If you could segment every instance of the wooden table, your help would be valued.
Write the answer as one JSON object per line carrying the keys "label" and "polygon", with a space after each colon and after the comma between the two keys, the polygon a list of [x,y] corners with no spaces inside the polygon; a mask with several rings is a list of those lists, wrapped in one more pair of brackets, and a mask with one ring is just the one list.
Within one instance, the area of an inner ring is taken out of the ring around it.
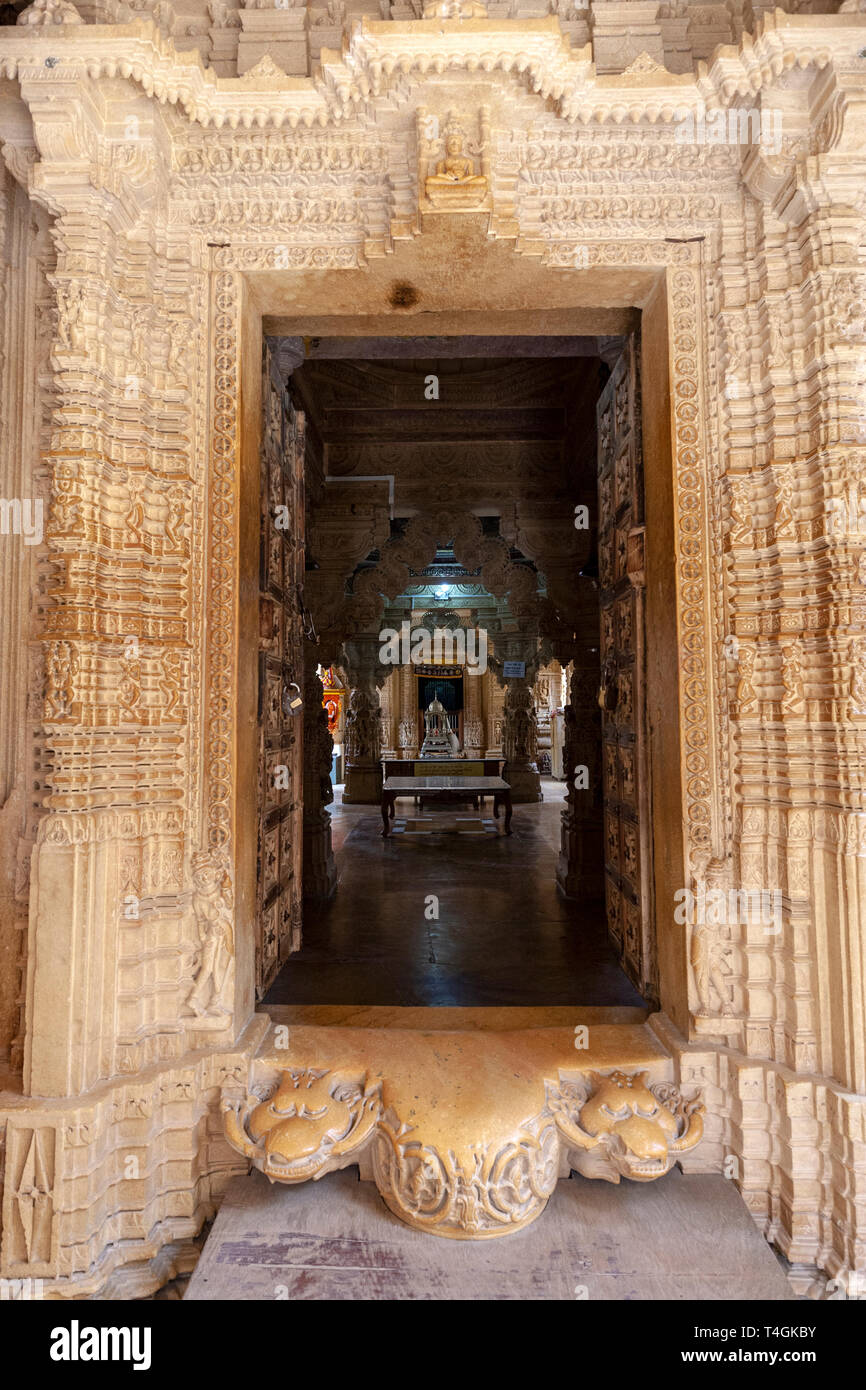
{"label": "wooden table", "polygon": [[494,817],[498,819],[500,807],[504,807],[504,830],[507,835],[511,834],[512,803],[510,785],[500,777],[478,775],[464,776],[388,776],[383,781],[381,807],[383,826],[383,837],[388,837],[395,814],[395,801],[398,796],[421,797],[426,800],[453,800],[455,793],[471,796],[494,795]]}

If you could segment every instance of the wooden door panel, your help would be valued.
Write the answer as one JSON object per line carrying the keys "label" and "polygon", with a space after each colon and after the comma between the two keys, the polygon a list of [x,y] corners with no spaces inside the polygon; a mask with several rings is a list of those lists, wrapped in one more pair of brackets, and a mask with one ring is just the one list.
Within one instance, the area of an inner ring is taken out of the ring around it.
{"label": "wooden door panel", "polygon": [[259,706],[259,802],[256,980],[258,998],[264,994],[287,956],[300,945],[301,913],[303,746],[302,715],[293,715],[288,701],[293,685],[302,686],[302,627],[300,598],[304,571],[304,513],[303,486],[304,418],[293,406],[284,384],[279,380],[266,349],[263,364],[263,438],[260,485],[261,491]]}
{"label": "wooden door panel", "polygon": [[605,882],[608,928],[626,972],[645,996],[654,1001],[657,996],[657,971],[654,941],[649,827],[644,807],[649,804],[645,722],[645,660],[643,546],[644,507],[639,408],[638,353],[632,337],[618,362],[598,402],[599,567],[603,761],[604,769]]}

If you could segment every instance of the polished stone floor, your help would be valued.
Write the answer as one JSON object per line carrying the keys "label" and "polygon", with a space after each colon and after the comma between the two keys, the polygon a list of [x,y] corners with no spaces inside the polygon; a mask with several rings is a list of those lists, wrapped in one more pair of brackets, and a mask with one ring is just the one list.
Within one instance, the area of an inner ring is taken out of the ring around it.
{"label": "polished stone floor", "polygon": [[[641,1006],[643,1002],[623,973],[608,942],[601,902],[565,902],[554,886],[564,785],[545,779],[543,804],[515,806],[512,835],[398,834],[383,841],[378,806],[333,806],[333,845],[341,880],[335,897],[323,908],[305,906],[303,947],[285,964],[263,1004],[355,1004],[416,1006],[597,1005]],[[450,808],[431,808],[430,815],[454,823]],[[397,810],[410,811],[410,804],[402,802]]]}

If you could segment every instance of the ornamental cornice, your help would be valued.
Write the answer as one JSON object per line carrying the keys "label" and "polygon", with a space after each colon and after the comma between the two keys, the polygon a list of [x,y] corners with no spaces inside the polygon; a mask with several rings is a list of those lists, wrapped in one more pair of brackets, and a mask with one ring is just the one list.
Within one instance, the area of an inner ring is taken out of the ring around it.
{"label": "ornamental cornice", "polygon": [[278,74],[220,78],[204,66],[197,51],[179,52],[151,21],[111,26],[86,25],[5,29],[0,37],[0,74],[27,83],[128,78],[161,103],[175,107],[201,126],[245,128],[326,126],[366,114],[377,101],[399,87],[444,74],[509,75],[548,102],[561,118],[583,124],[642,122],[669,124],[693,112],[725,106],[738,96],[755,96],[792,68],[836,66],[853,71],[857,85],[866,80],[866,61],[858,58],[866,31],[866,15],[793,16],[777,11],[765,16],[754,37],[746,35],[738,46],[720,46],[709,63],[700,63],[696,74],[673,74],[662,69],[599,77],[588,45],[573,51],[555,15],[535,20],[420,20],[408,22],[361,20],[341,54],[323,48],[321,64],[311,78],[294,78]]}

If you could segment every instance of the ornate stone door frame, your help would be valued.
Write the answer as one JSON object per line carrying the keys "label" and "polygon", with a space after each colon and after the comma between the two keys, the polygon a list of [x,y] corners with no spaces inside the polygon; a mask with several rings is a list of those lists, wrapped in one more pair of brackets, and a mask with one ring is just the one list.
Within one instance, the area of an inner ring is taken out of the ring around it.
{"label": "ornate stone door frame", "polygon": [[[658,938],[663,1011],[652,1023],[685,1080],[704,1087],[708,1133],[694,1161],[716,1172],[730,1155],[755,1217],[791,1258],[836,1272],[863,1265],[865,1213],[857,1173],[864,1121],[862,732],[866,709],[859,516],[838,515],[862,472],[864,433],[863,16],[773,14],[735,48],[721,48],[701,74],[672,76],[644,63],[618,77],[597,76],[588,51],[568,54],[554,20],[438,24],[434,57],[427,25],[366,23],[313,80],[247,79],[220,83],[145,22],[5,30],[4,161],[54,221],[56,318],[46,320],[57,399],[49,463],[54,483],[48,543],[56,582],[41,616],[51,788],[33,859],[23,1097],[3,1102],[7,1130],[1,1273],[78,1281],[79,1292],[103,1288],[110,1266],[147,1258],[198,1229],[238,1159],[214,1136],[218,1089],[246,1080],[263,1024],[253,1016],[251,847],[243,826],[254,769],[238,712],[254,708],[254,664],[243,664],[238,641],[249,616],[247,491],[258,472],[260,314],[322,333],[325,286],[332,315],[362,313],[413,330],[406,285],[463,331],[473,310],[499,311],[502,331],[526,331],[526,304],[543,305],[548,332],[563,309],[597,331],[623,332],[623,305],[640,305],[646,365],[644,383],[644,458],[660,461],[656,488],[647,476],[647,525],[676,569],[647,554],[648,603],[656,604],[660,653],[676,652],[678,718],[670,719],[672,662],[649,671],[653,763],[681,769],[653,786],[657,910],[680,888],[780,885],[779,934],[748,927],[726,940],[665,922]],[[462,213],[428,206],[414,114],[443,107],[472,105],[471,135],[491,129],[484,204]],[[674,122],[739,101],[779,104],[790,117],[780,152],[677,143]],[[217,1027],[196,1030],[187,997],[205,969],[214,976]],[[145,1177],[118,1189],[119,1155],[132,1143],[148,1158]],[[34,1244],[20,1222],[35,1187],[45,1218]],[[460,277],[480,244],[488,279]],[[141,901],[138,925],[122,918],[124,896]],[[131,614],[141,656],[122,648]],[[222,944],[227,914],[236,929],[229,961]],[[176,1181],[180,1134],[188,1174]],[[233,159],[250,187],[238,198]],[[311,155],[318,177],[297,178]]]}
{"label": "ornate stone door frame", "polygon": [[[704,386],[700,247],[659,243],[647,247],[645,263],[622,268],[622,248],[616,247],[618,267],[640,276],[650,287],[642,315],[647,342],[644,420],[652,413],[648,474],[647,572],[650,591],[648,629],[653,635],[648,684],[653,752],[654,840],[665,852],[656,856],[657,901],[670,904],[677,887],[690,883],[694,870],[690,857],[712,844],[723,820],[712,791],[720,785],[713,761],[714,729],[712,642],[703,600],[709,589],[708,472]],[[212,452],[218,473],[229,479],[228,444],[233,440],[236,494],[240,497],[239,529],[250,535],[243,519],[244,478],[250,478],[258,433],[252,423],[255,382],[247,380],[243,364],[256,362],[257,340],[263,320],[253,305],[267,306],[266,292],[279,299],[281,277],[294,297],[304,298],[297,273],[278,276],[269,270],[263,292],[257,272],[235,267],[233,253],[217,250],[212,285],[212,311],[217,332],[214,342],[215,407],[211,428]],[[214,719],[208,732],[214,753],[205,760],[218,774],[208,777],[207,812],[211,845],[221,842],[236,804],[238,827],[246,823],[248,790],[240,783],[233,802],[230,762],[222,757],[224,725]],[[666,918],[658,924],[662,1008],[685,1031],[689,1030],[686,940]],[[245,702],[253,697],[243,682],[248,661],[243,642],[248,623],[238,616],[237,688],[226,704],[236,712],[236,766],[247,766]],[[209,710],[217,709],[227,675],[222,628],[208,638]],[[243,829],[239,827],[235,858],[239,900],[246,901],[251,863]],[[293,337],[308,334],[308,314],[293,319],[279,318],[280,328]],[[497,315],[476,315],[477,332],[497,332]],[[349,333],[373,335],[360,315],[347,316]],[[244,589],[245,558],[238,551],[233,559],[240,594]],[[399,336],[411,335],[411,318],[391,320]],[[333,336],[346,335],[340,315],[328,318]],[[238,1004],[251,998],[247,987],[238,980]],[[568,310],[559,311],[558,331],[567,331]],[[592,320],[584,308],[579,314],[582,327]],[[447,311],[438,317],[437,330],[448,321]],[[424,332],[436,310],[425,313]],[[623,312],[634,311],[624,296]],[[223,503],[212,495],[211,510]],[[524,315],[525,333],[534,330]]]}

